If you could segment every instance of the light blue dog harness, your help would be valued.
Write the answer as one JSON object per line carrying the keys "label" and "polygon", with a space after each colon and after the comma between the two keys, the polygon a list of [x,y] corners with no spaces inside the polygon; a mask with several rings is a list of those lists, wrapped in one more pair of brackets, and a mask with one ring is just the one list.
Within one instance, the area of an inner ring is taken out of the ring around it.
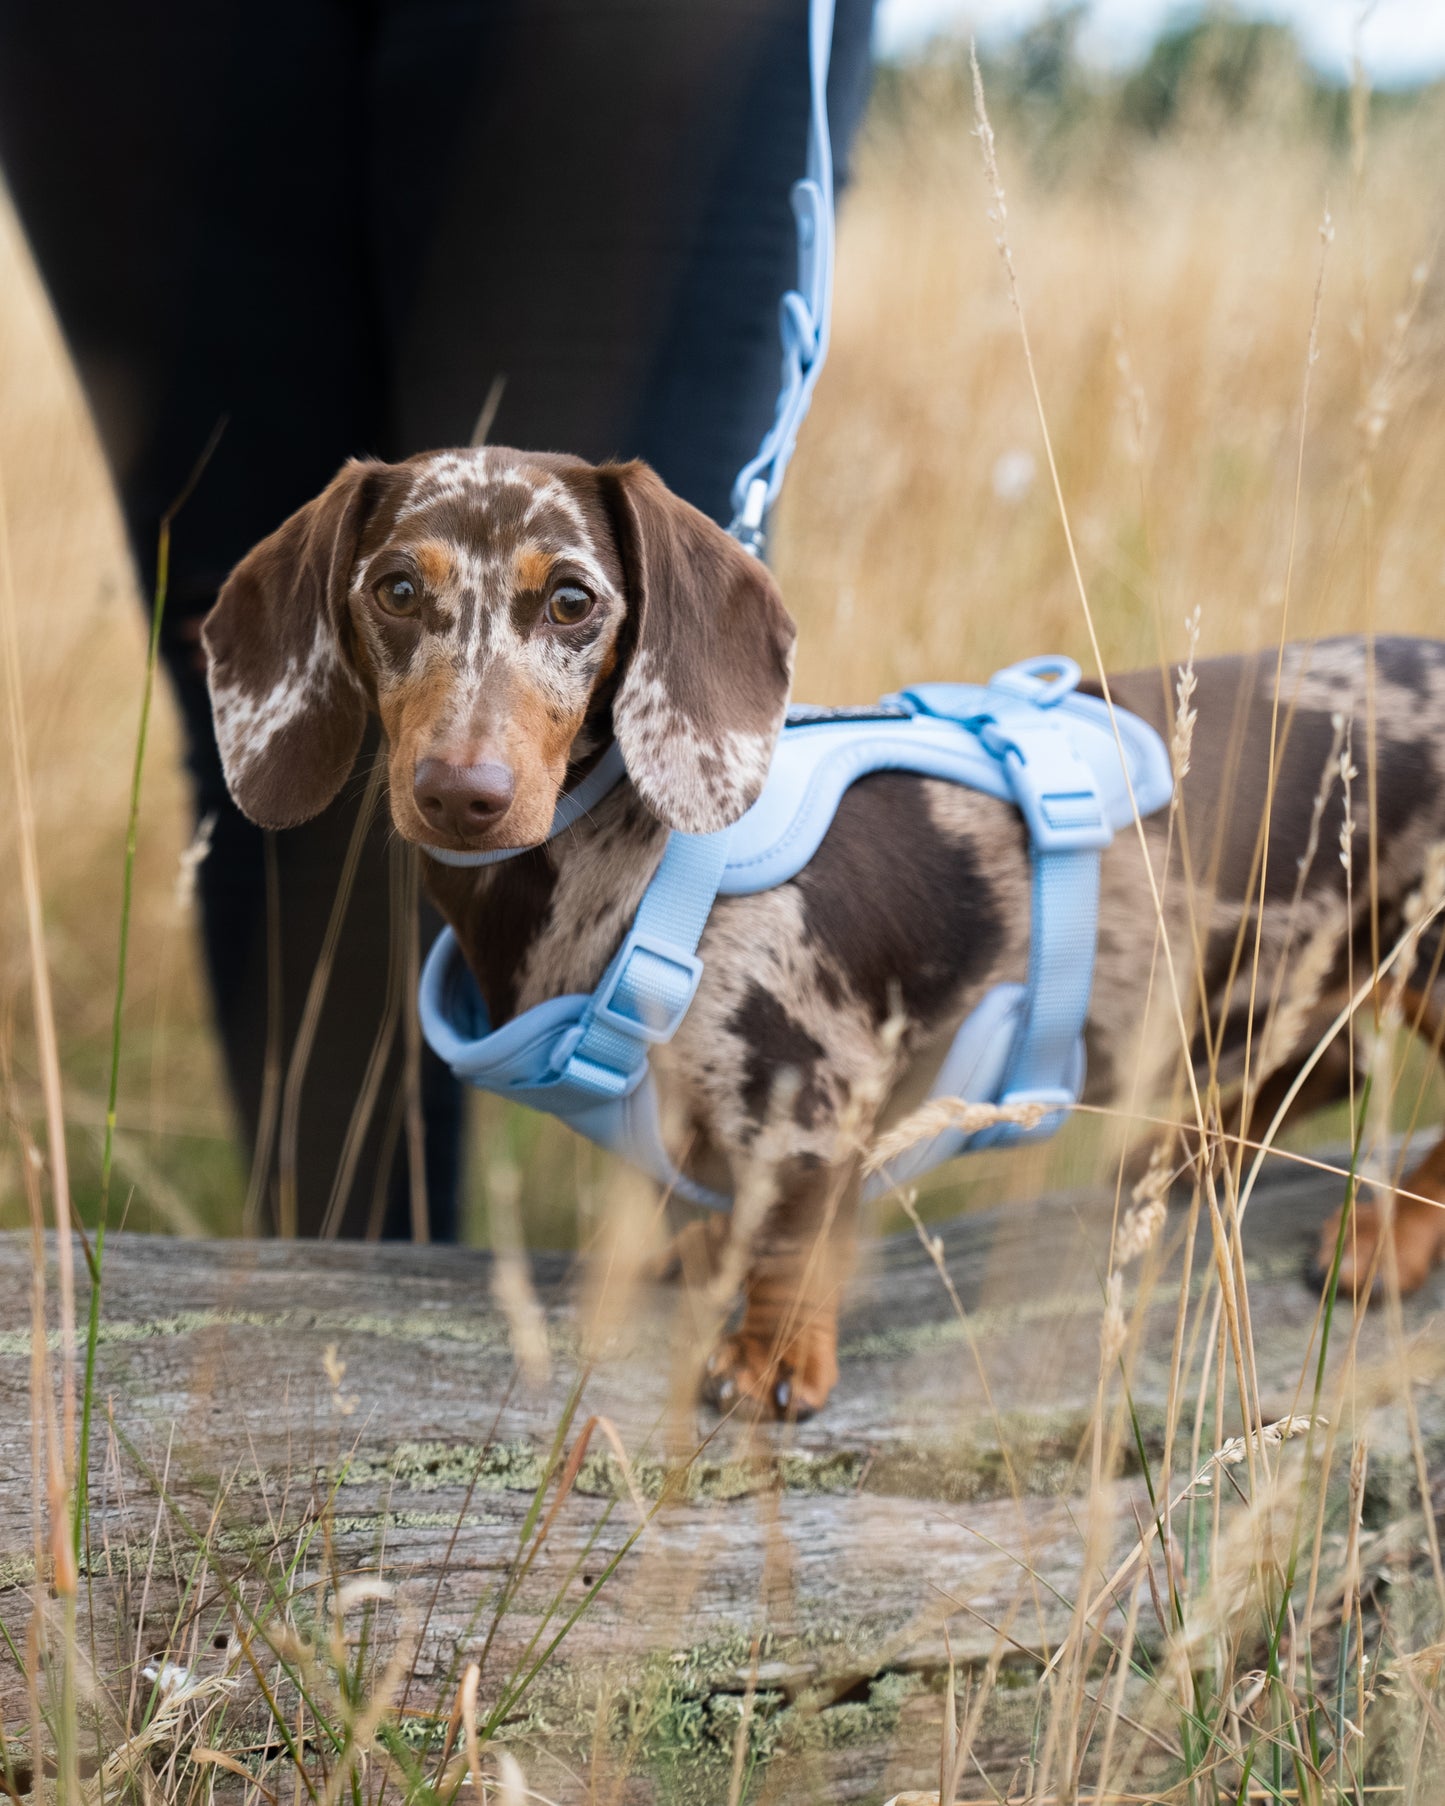
{"label": "light blue dog harness", "polygon": [[[732,1200],[681,1175],[663,1144],[650,1052],[677,1033],[704,970],[696,951],[716,897],[764,892],[797,876],[820,846],[846,788],[869,772],[904,771],[951,781],[1016,804],[1029,830],[1033,869],[1031,942],[1027,982],[993,987],[958,1030],[931,1088],[934,1097],[1045,1108],[1037,1127],[998,1123],[976,1133],[946,1130],[870,1181],[872,1196],[968,1150],[1051,1134],[1080,1094],[1097,925],[1100,853],[1119,827],[1166,804],[1173,788],[1168,755],[1157,733],[1141,720],[1075,691],[1080,669],[1068,659],[1043,657],[1000,672],[987,685],[927,684],[904,691],[867,712],[790,710],[762,794],[737,824],[709,835],[672,834],[628,934],[594,992],[548,999],[495,1030],[451,929],[443,930],[425,963],[419,992],[422,1026],[430,1046],[463,1080],[558,1117],[582,1135],[618,1153],[690,1203],[725,1209]],[[559,833],[595,802],[624,775],[615,746],[582,784],[562,799],[552,833]],[[457,863],[487,863],[499,855],[459,855]]]}

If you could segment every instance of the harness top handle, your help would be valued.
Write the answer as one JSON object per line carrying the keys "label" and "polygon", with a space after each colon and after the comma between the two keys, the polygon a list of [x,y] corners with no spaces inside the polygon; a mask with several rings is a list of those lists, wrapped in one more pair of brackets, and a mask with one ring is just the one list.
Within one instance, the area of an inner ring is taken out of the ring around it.
{"label": "harness top handle", "polygon": [[732,489],[733,519],[728,530],[750,553],[762,557],[769,513],[779,493],[828,350],[835,258],[835,213],[832,154],[827,103],[827,84],[834,24],[835,0],[809,0],[809,63],[810,97],[806,175],[792,186],[790,197],[797,230],[798,282],[781,300],[782,381],[774,419],[755,456],[739,470]]}

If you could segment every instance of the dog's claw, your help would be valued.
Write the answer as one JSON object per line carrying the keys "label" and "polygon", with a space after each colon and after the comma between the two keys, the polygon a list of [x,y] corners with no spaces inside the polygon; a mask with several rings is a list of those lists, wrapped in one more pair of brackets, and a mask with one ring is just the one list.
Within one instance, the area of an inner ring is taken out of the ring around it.
{"label": "dog's claw", "polygon": [[790,1372],[779,1380],[773,1390],[774,1413],[779,1420],[785,1419],[793,1423],[802,1423],[812,1419],[819,1407],[795,1388],[793,1377]]}
{"label": "dog's claw", "polygon": [[[838,1377],[831,1331],[810,1345],[800,1341],[781,1355],[774,1354],[770,1339],[752,1338],[741,1333],[725,1338],[708,1360],[702,1388],[705,1399],[722,1413],[748,1400],[763,1416],[796,1423],[806,1421],[823,1407]],[[800,1364],[799,1353],[806,1357]]]}
{"label": "dog's claw", "polygon": [[703,1399],[720,1412],[727,1412],[736,1401],[738,1394],[737,1381],[722,1358],[723,1350],[716,1350],[709,1358],[706,1364],[700,1389]]}

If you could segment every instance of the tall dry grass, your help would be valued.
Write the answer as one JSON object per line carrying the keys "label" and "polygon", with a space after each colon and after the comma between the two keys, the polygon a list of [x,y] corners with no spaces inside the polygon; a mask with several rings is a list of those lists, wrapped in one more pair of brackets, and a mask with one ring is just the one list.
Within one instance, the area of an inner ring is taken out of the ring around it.
{"label": "tall dry grass", "polygon": [[[103,1134],[126,820],[145,653],[145,625],[114,499],[82,396],[12,211],[0,204],[0,457],[47,930],[79,1203],[94,1209]],[[205,1012],[189,909],[176,895],[181,852],[191,835],[175,715],[164,695],[147,769],[139,860],[117,1185],[138,1223],[185,1232],[235,1222],[242,1176],[229,1148],[230,1113]],[[0,896],[0,1014],[14,1062],[15,1099],[27,1110],[40,1095],[29,1013],[18,1007],[30,984],[20,892],[8,883]],[[8,772],[0,782],[0,870],[16,870],[16,816]],[[0,1150],[0,1224],[24,1215],[13,1147]]]}
{"label": "tall dry grass", "polygon": [[[1430,101],[1374,132],[1358,179],[1346,148],[1280,130],[1269,118],[1202,121],[1160,140],[1079,132],[1046,183],[1002,117],[997,123],[1009,199],[1008,222],[1054,447],[1108,663],[1121,668],[1154,661],[1161,622],[1170,652],[1182,650],[1184,616],[1201,606],[1203,654],[1269,644],[1277,637],[1293,512],[1301,388],[1326,208],[1333,224],[1301,498],[1291,631],[1300,637],[1361,627],[1367,584],[1382,628],[1437,632],[1445,599],[1445,519],[1434,498],[1445,427],[1445,269],[1436,268],[1445,108]],[[1041,647],[1088,657],[1088,645],[1043,456],[1015,317],[1002,279],[966,94],[943,78],[939,101],[877,126],[845,208],[833,358],[792,474],[778,559],[786,593],[803,624],[798,687],[801,695],[863,697],[916,674],[969,676]],[[1367,426],[1374,463],[1373,545],[1364,549],[1359,469]],[[1021,453],[1036,461],[1036,479],[1012,491],[1002,461]],[[1403,309],[1415,314],[1398,357],[1395,324]]]}

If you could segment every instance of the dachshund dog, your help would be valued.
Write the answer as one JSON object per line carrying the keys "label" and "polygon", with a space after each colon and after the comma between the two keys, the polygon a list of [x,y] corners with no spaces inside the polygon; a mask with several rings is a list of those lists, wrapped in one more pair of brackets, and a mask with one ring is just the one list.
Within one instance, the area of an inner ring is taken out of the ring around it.
{"label": "dachshund dog", "polygon": [[[789,694],[795,631],[768,570],[640,463],[594,466],[572,457],[485,448],[424,454],[397,465],[357,461],[238,564],[204,626],[215,721],[230,790],[246,815],[272,829],[305,822],[334,799],[356,762],[368,714],[384,729],[392,818],[407,841],[456,851],[529,848],[507,862],[461,868],[425,861],[428,890],[456,934],[496,1026],[545,998],[593,989],[628,928],[672,830],[711,832],[741,817],[763,786]],[[1438,1050],[1445,1014],[1435,902],[1445,830],[1445,644],[1345,639],[1286,648],[1276,690],[1276,657],[1215,659],[1197,666],[1192,743],[1180,806],[1120,835],[1103,855],[1097,960],[1087,1032],[1087,1103],[1164,1100],[1179,1072],[1180,1020],[1216,1128],[1259,1132],[1300,1074],[1302,1106],[1344,1094],[1351,1077],[1344,1036],[1306,1070],[1321,1031],[1402,936],[1409,950],[1377,987]],[[687,1175],[765,1196],[755,1237],[731,1258],[745,1277],[741,1320],[711,1354],[706,1388],[721,1405],[747,1397],[778,1415],[816,1411],[836,1381],[836,1316],[863,1153],[859,1114],[917,1094],[962,1021],[993,985],[1025,976],[1030,938],[1030,846],[1017,810],[991,796],[917,775],[885,771],[849,788],[817,853],[793,880],[758,894],[719,898],[702,936],[702,985],[678,1032],[652,1063]],[[1445,1143],[1407,1178],[1391,1212],[1362,1201],[1347,1239],[1341,1283],[1363,1287],[1377,1274],[1386,1222],[1402,1289],[1420,1284],[1445,1243]],[[559,796],[617,739],[628,776],[566,834],[546,842]],[[1158,670],[1114,678],[1112,697],[1171,737],[1176,709]],[[1152,861],[1176,958],[1178,1010],[1144,1032],[1166,988],[1144,849]],[[1340,774],[1342,723],[1352,723],[1360,775],[1348,789]]]}

